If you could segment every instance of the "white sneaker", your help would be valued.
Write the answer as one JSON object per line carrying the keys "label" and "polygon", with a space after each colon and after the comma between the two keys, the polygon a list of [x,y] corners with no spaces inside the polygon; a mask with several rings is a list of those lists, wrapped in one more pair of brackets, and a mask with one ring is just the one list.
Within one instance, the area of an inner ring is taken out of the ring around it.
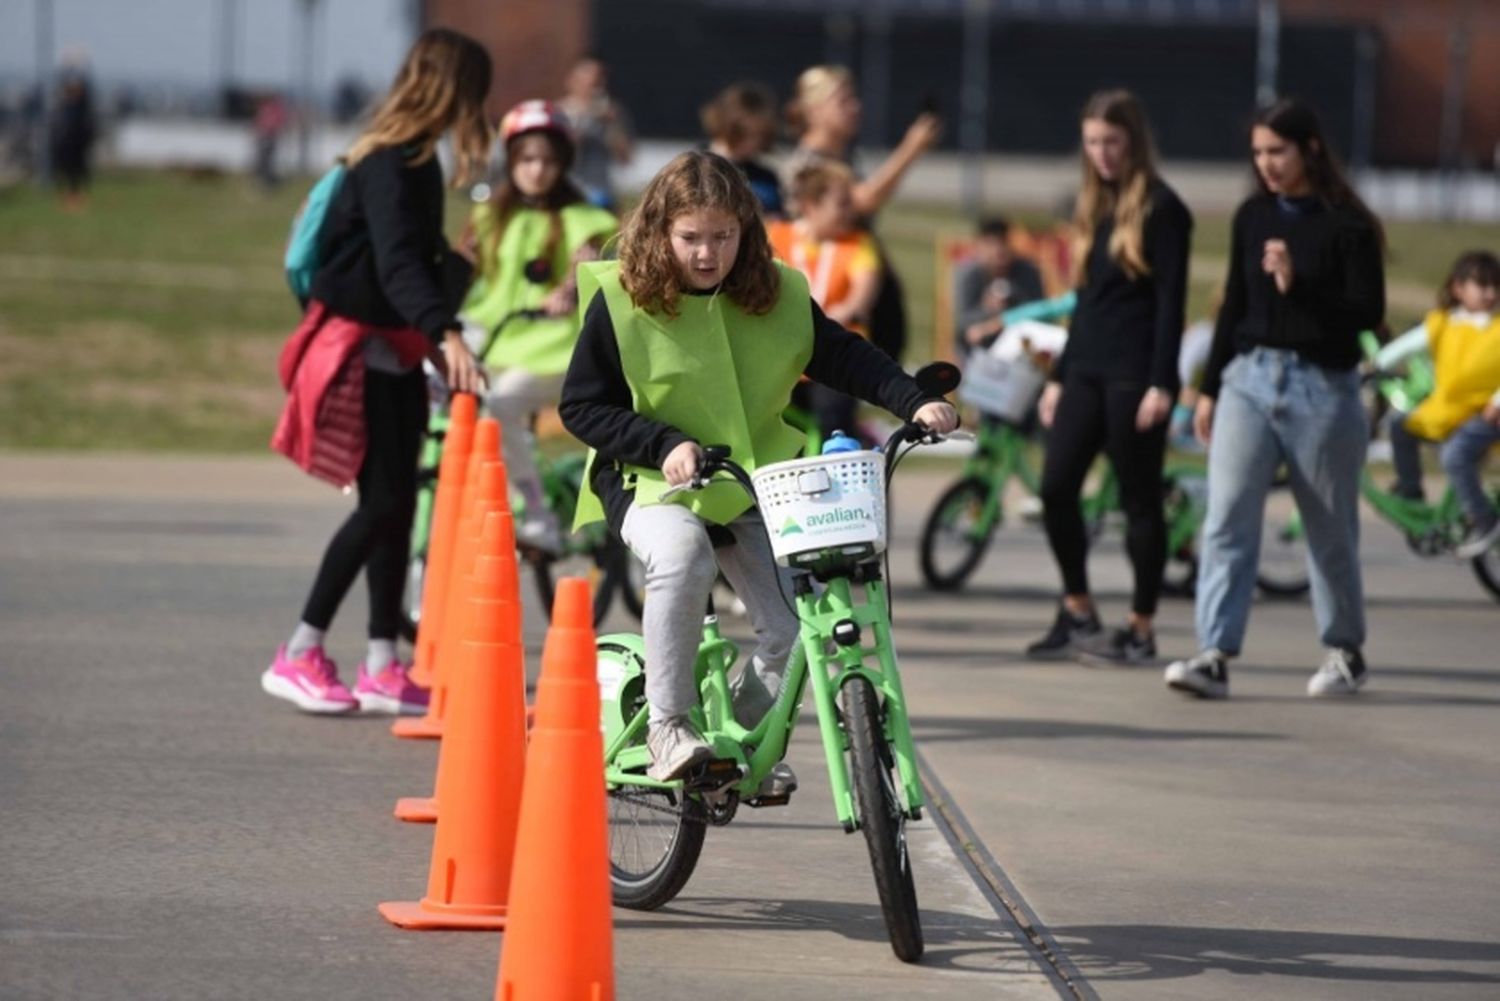
{"label": "white sneaker", "polygon": [[714,758],[713,751],[686,716],[675,716],[649,726],[647,744],[652,756],[652,762],[647,771],[647,776],[662,783],[677,780],[695,766]]}
{"label": "white sneaker", "polygon": [[1308,682],[1307,691],[1310,697],[1325,697],[1355,694],[1364,683],[1367,677],[1366,665],[1359,650],[1347,650],[1339,648],[1330,648],[1326,652],[1323,662]]}
{"label": "white sneaker", "polygon": [[1217,649],[1207,649],[1190,658],[1173,662],[1165,669],[1165,682],[1171,688],[1206,699],[1222,699],[1228,696],[1229,682],[1227,668],[1228,657]]}
{"label": "white sneaker", "polygon": [[554,555],[561,553],[565,547],[561,532],[556,522],[549,519],[536,518],[522,521],[516,530],[517,544],[529,547]]}
{"label": "white sneaker", "polygon": [[1500,520],[1498,520],[1486,530],[1482,531],[1476,528],[1470,530],[1455,548],[1454,552],[1458,558],[1468,560],[1477,558],[1485,554],[1500,541]]}

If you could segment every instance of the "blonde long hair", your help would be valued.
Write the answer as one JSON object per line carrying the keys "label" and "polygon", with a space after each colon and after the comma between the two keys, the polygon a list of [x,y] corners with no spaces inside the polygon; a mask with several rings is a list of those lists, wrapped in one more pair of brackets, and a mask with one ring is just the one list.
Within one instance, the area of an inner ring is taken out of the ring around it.
{"label": "blonde long hair", "polygon": [[1099,91],[1087,101],[1079,121],[1101,121],[1125,130],[1128,142],[1128,159],[1122,175],[1114,186],[1103,182],[1084,151],[1080,151],[1082,180],[1074,214],[1078,284],[1081,288],[1086,279],[1086,262],[1092,249],[1096,227],[1107,216],[1113,216],[1114,226],[1108,244],[1109,255],[1132,280],[1149,276],[1150,268],[1144,253],[1144,232],[1150,209],[1150,185],[1157,177],[1156,152],[1143,106],[1134,94],[1122,89]]}
{"label": "blonde long hair", "polygon": [[826,102],[842,88],[854,86],[854,77],[848,68],[837,65],[820,65],[811,67],[802,72],[797,79],[792,98],[785,107],[786,122],[791,132],[796,135],[800,135],[808,129],[807,108]]}
{"label": "blonde long hair", "polygon": [[436,28],[425,31],[410,48],[391,89],[344,158],[351,167],[373,152],[394,146],[415,146],[412,165],[424,163],[432,157],[442,136],[451,129],[457,163],[453,183],[458,187],[477,177],[487,163],[492,134],[483,110],[492,79],[492,61],[483,46],[469,37],[448,29]]}
{"label": "blonde long hair", "polygon": [[636,206],[624,220],[619,241],[620,280],[634,305],[648,312],[676,317],[682,282],[670,241],[670,227],[678,215],[711,208],[735,217],[741,228],[738,256],[720,289],[736,306],[752,315],[764,315],[775,306],[779,293],[779,276],[759,209],[759,203],[740,170],[729,161],[713,153],[692,151],[679,154],[650,181]]}

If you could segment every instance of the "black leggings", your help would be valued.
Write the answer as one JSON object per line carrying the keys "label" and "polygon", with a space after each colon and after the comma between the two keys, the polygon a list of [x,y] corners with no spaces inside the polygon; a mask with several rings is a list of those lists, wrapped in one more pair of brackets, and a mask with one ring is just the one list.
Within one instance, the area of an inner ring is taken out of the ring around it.
{"label": "black leggings", "polygon": [[363,402],[367,432],[366,454],[358,476],[358,505],[330,540],[301,618],[315,629],[326,630],[361,569],[365,567],[369,593],[369,638],[394,640],[398,636],[417,486],[417,458],[427,417],[427,394],[421,369],[400,375],[366,371]]}
{"label": "black leggings", "polygon": [[1046,532],[1068,594],[1089,594],[1086,560],[1089,541],[1080,506],[1081,489],[1090,467],[1102,448],[1116,472],[1121,502],[1127,521],[1126,547],[1134,572],[1133,613],[1146,616],[1155,615],[1166,558],[1166,531],[1163,513],[1163,467],[1167,429],[1165,422],[1145,432],[1137,432],[1134,420],[1146,387],[1137,384],[1113,383],[1075,376],[1065,382],[1048,438],[1041,487]]}

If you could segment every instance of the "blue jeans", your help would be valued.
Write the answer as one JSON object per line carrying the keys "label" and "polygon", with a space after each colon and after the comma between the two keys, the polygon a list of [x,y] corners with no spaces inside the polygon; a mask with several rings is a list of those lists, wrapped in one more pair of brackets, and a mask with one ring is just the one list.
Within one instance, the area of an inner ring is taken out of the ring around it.
{"label": "blue jeans", "polygon": [[1475,416],[1454,430],[1444,442],[1441,451],[1441,462],[1458,499],[1475,528],[1485,532],[1494,524],[1497,516],[1493,501],[1486,495],[1480,479],[1479,471],[1491,446],[1500,441],[1500,429],[1486,421],[1480,416]]}
{"label": "blue jeans", "polygon": [[1226,369],[1216,405],[1209,453],[1208,500],[1196,601],[1196,624],[1200,645],[1235,656],[1240,652],[1254,594],[1266,495],[1280,467],[1285,466],[1307,536],[1313,608],[1323,645],[1358,650],[1365,640],[1358,518],[1359,484],[1368,438],[1367,419],[1359,398],[1358,372],[1326,370],[1287,350],[1257,348],[1235,359]]}

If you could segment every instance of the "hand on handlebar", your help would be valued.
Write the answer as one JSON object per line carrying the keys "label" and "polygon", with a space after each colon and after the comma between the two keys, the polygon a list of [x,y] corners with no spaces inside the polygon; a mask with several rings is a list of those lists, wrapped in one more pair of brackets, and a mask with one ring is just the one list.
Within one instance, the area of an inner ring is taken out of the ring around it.
{"label": "hand on handlebar", "polygon": [[912,421],[925,427],[930,431],[937,434],[948,434],[958,427],[959,421],[956,409],[950,404],[944,401],[931,401],[921,406],[912,417]]}
{"label": "hand on handlebar", "polygon": [[703,460],[703,450],[695,441],[685,441],[673,448],[661,465],[662,472],[671,486],[683,486],[691,482],[697,475]]}

